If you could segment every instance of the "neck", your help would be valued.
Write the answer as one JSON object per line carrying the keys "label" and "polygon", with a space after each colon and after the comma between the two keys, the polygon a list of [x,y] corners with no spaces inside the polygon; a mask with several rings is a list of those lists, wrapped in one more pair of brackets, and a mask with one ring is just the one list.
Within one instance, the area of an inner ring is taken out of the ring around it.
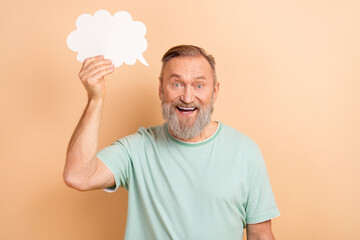
{"label": "neck", "polygon": [[206,140],[212,136],[216,131],[218,127],[218,122],[214,121],[211,121],[203,130],[199,135],[189,139],[182,139],[175,136],[174,135],[171,131],[172,130],[168,129],[172,136],[179,140],[184,142],[193,143],[200,142]]}

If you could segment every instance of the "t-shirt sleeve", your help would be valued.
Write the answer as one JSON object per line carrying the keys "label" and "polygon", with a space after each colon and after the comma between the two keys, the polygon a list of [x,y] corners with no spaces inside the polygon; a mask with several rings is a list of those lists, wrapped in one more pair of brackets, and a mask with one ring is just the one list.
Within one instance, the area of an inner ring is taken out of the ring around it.
{"label": "t-shirt sleeve", "polygon": [[248,196],[246,205],[245,209],[246,213],[246,224],[253,224],[263,222],[271,219],[275,217],[280,216],[280,213],[275,201],[275,200],[270,183],[265,163],[259,148],[257,145],[252,153],[249,164],[248,181]]}
{"label": "t-shirt sleeve", "polygon": [[115,179],[115,185],[111,187],[104,189],[105,191],[112,192],[116,191],[119,187],[123,187],[128,190],[128,185],[129,177],[131,169],[131,157],[128,149],[124,143],[124,139],[120,139],[115,142],[109,146],[101,150],[97,153],[97,157],[108,167],[113,174]]}

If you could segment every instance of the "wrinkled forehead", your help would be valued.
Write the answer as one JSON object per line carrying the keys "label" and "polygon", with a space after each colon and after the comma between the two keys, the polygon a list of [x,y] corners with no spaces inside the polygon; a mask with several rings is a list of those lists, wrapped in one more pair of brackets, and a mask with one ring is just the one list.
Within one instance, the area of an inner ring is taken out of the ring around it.
{"label": "wrinkled forehead", "polygon": [[202,56],[189,57],[180,56],[172,59],[165,63],[162,70],[161,78],[165,81],[175,77],[180,79],[189,80],[197,79],[202,78],[205,80],[213,81],[213,71],[208,61]]}

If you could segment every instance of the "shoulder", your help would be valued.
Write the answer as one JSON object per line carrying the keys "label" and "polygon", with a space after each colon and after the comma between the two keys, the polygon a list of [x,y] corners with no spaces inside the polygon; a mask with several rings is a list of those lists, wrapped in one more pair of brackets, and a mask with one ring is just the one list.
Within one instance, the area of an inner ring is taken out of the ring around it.
{"label": "shoulder", "polygon": [[249,150],[257,150],[258,146],[256,142],[251,138],[245,134],[225,124],[221,123],[222,127],[220,136],[220,140],[232,146],[235,146],[239,148],[245,148]]}
{"label": "shoulder", "polygon": [[162,134],[163,130],[163,125],[159,125],[159,126],[146,127],[141,127],[134,133],[117,140],[114,144],[119,144],[123,145],[130,150],[133,150],[145,142],[151,142],[155,140],[158,136]]}
{"label": "shoulder", "polygon": [[159,135],[162,135],[163,133],[164,128],[164,124],[162,125],[153,126],[149,127],[145,128],[146,127],[140,127],[136,133],[144,137],[154,137],[154,138]]}

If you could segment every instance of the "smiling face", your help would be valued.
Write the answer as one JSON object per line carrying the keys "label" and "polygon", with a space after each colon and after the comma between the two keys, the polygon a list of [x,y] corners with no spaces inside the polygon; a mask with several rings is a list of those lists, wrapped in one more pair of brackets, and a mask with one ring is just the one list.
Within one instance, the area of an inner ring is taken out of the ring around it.
{"label": "smiling face", "polygon": [[214,81],[214,77],[212,69],[208,61],[203,56],[189,57],[182,57],[175,57],[165,64],[160,81],[159,92],[160,99],[162,100],[162,110],[163,116],[168,125],[169,129],[174,136],[182,140],[193,138],[201,134],[204,129],[210,122],[213,109],[213,103],[215,102],[219,88],[219,84]]}

